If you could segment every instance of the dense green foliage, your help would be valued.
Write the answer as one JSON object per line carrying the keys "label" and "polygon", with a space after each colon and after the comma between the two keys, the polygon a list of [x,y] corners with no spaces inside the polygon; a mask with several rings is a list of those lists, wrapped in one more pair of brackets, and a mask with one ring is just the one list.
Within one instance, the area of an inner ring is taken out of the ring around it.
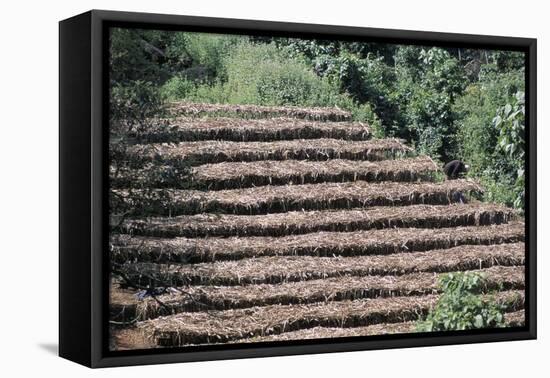
{"label": "dense green foliage", "polygon": [[525,79],[523,69],[512,70],[508,72],[500,72],[494,64],[481,69],[479,81],[471,84],[466,88],[465,93],[456,103],[454,109],[458,115],[457,128],[458,145],[460,149],[460,157],[469,162],[472,168],[471,175],[479,178],[487,189],[486,200],[501,202],[522,209],[524,204],[524,166],[525,162],[524,121],[524,108],[523,93]]}
{"label": "dense green foliage", "polygon": [[483,298],[480,294],[487,289],[487,282],[482,274],[469,272],[448,273],[440,279],[439,286],[442,293],[435,307],[431,310],[426,319],[417,323],[417,330],[422,332],[460,330],[501,327],[505,326],[503,314],[504,310],[503,306],[497,304],[494,300]]}
{"label": "dense green foliage", "polygon": [[318,106],[337,106],[351,111],[355,120],[370,122],[377,137],[393,136],[405,139],[419,151],[443,163],[455,159],[461,159],[471,166],[470,176],[481,180],[487,191],[485,198],[522,209],[524,205],[524,167],[525,157],[523,93],[525,89],[523,53],[485,50],[393,45],[388,44],[219,35],[194,33],[114,29],[111,36],[111,62],[112,115],[135,120],[125,122],[127,128],[138,128],[142,119],[161,107],[159,101],[182,100],[205,102],[244,104]]}

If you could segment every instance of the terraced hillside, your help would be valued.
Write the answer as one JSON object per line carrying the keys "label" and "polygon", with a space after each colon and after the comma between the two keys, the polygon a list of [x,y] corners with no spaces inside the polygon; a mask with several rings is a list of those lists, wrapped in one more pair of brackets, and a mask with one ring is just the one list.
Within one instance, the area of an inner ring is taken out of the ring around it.
{"label": "terraced hillside", "polygon": [[113,275],[110,289],[111,347],[115,349],[147,348],[230,342],[235,343],[415,332],[415,321],[425,316],[440,296],[437,282],[442,273],[467,270],[485,272],[490,288],[499,290],[496,299],[507,307],[506,322],[511,325],[524,324],[524,223],[511,208],[477,201],[483,189],[470,180],[443,181],[439,167],[428,157],[418,155],[398,139],[372,139],[368,125],[351,121],[351,115],[339,109],[238,106],[178,103],[171,107],[175,117],[144,133],[131,135],[131,145],[111,161],[112,202],[124,212],[113,217],[110,254]]}

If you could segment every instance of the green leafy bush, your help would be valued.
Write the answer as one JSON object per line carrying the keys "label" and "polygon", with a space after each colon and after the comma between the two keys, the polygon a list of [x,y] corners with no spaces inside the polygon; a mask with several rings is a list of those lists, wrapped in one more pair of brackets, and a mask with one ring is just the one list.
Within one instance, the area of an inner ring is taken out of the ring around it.
{"label": "green leafy bush", "polygon": [[167,49],[167,54],[173,59],[181,64],[179,75],[197,83],[211,83],[225,77],[224,65],[224,61],[235,45],[247,37],[226,35],[222,35],[199,33],[176,33],[174,37],[173,41]]}
{"label": "green leafy bush", "polygon": [[327,78],[332,82],[338,85],[340,92],[345,93],[355,100],[359,104],[370,104],[377,117],[388,130],[398,122],[399,110],[397,104],[391,99],[395,89],[396,76],[393,68],[386,64],[384,58],[368,54],[363,58],[357,54],[344,51],[337,56],[323,55],[317,57],[314,62],[315,71],[320,75]]}
{"label": "green leafy bush", "polygon": [[458,148],[455,137],[456,133],[456,126],[455,121],[457,117],[453,109],[453,104],[462,93],[465,85],[465,78],[464,73],[456,58],[452,57],[447,51],[440,48],[421,49],[409,46],[400,48],[396,57],[397,88],[393,98],[398,103],[402,113],[400,123],[393,133],[414,143],[419,152],[430,155],[434,158],[448,161],[456,158]]}
{"label": "green leafy bush", "polygon": [[360,105],[348,94],[340,92],[338,79],[333,77],[319,77],[307,63],[307,59],[286,47],[278,47],[274,44],[256,44],[248,42],[242,42],[233,47],[223,64],[224,76],[211,83],[193,81],[181,75],[173,77],[162,86],[161,91],[163,97],[169,100],[182,100],[202,102],[269,105],[324,106],[335,106],[352,111],[355,120],[369,122],[376,130],[381,128],[379,118],[368,103]]}
{"label": "green leafy bush", "polygon": [[503,313],[505,308],[491,299],[483,298],[480,294],[488,289],[487,281],[482,274],[469,272],[448,273],[440,279],[439,286],[442,293],[435,307],[431,310],[426,319],[417,323],[417,330],[422,332],[460,330],[501,327],[505,326]]}
{"label": "green leafy bush", "polygon": [[168,80],[160,89],[160,93],[162,97],[168,100],[174,100],[186,98],[192,95],[192,94],[196,89],[196,85],[192,81],[188,80],[183,76],[177,75]]}
{"label": "green leafy bush", "polygon": [[[397,48],[377,51],[395,52],[393,59],[369,52],[354,53],[347,49],[340,49],[339,55],[322,54],[316,57],[313,63],[317,73],[339,85],[340,91],[349,95],[359,104],[370,104],[380,122],[380,131],[383,136],[395,136],[406,139],[416,146],[421,152],[443,160],[455,157],[457,152],[455,123],[456,115],[452,107],[456,99],[464,90],[466,78],[464,72],[457,59],[444,49],[436,48],[425,48],[410,46],[401,46]],[[387,61],[395,61],[394,65],[389,65]]]}
{"label": "green leafy bush", "polygon": [[304,58],[292,52],[286,48],[279,48],[274,44],[260,44],[242,43],[235,48],[226,63],[227,80],[224,84],[230,103],[245,103],[271,105],[334,106],[340,97],[337,87],[333,85],[327,80],[318,77],[307,64]]}
{"label": "green leafy bush", "polygon": [[506,158],[507,162],[509,175],[514,182],[512,189],[514,198],[513,203],[514,207],[523,209],[525,200],[525,173],[524,169],[525,155],[525,105],[524,92],[518,91],[515,95],[511,102],[502,107],[497,110],[497,114],[493,121],[493,126],[499,130],[497,152]]}
{"label": "green leafy bush", "polygon": [[471,175],[479,178],[486,190],[486,200],[499,202],[522,209],[524,205],[524,167],[525,159],[524,122],[524,107],[523,92],[525,81],[523,69],[504,72],[500,72],[496,66],[488,66],[481,70],[479,82],[470,85],[456,103],[454,109],[458,116],[456,123],[457,135],[457,143],[460,148],[459,156],[471,166]]}
{"label": "green leafy bush", "polygon": [[360,105],[352,102],[349,106],[345,106],[343,107],[351,111],[353,120],[360,122],[366,122],[370,127],[372,134],[375,138],[384,138],[385,136],[381,120],[373,109],[373,107],[368,103]]}

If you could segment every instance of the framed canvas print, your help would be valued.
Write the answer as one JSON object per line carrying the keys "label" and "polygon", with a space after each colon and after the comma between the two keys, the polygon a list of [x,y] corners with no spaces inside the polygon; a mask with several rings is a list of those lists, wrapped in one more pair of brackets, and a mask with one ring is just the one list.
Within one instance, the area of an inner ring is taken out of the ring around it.
{"label": "framed canvas print", "polygon": [[532,39],[101,11],[92,11],[60,22],[60,356],[91,367],[144,364],[528,339],[536,338],[536,152],[536,40]]}

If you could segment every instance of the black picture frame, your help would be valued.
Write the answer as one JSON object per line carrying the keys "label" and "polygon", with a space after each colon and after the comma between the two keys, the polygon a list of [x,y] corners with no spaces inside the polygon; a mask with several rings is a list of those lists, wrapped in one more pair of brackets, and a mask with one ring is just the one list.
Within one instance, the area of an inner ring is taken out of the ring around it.
{"label": "black picture frame", "polygon": [[[60,356],[90,367],[101,367],[288,355],[488,342],[535,339],[537,334],[536,297],[536,64],[537,39],[475,35],[290,23],[93,10],[60,22],[59,47],[59,126],[60,184],[59,201],[59,352]],[[107,58],[107,29],[112,26],[243,34],[368,41],[441,46],[462,46],[522,51],[526,53],[526,138],[528,157],[526,161],[526,296],[525,301],[526,325],[518,328],[376,336],[288,342],[206,346],[181,349],[163,349],[111,352],[107,348],[106,322],[108,311],[106,300],[108,262],[104,253],[108,238],[107,189],[108,103]]]}

